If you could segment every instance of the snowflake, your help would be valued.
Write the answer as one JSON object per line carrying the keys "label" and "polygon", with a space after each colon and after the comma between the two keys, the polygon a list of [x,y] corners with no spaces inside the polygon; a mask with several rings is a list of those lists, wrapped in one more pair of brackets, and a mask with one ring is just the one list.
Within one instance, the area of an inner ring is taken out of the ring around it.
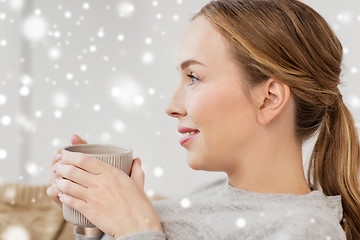
{"label": "snowflake", "polygon": [[245,227],[246,223],[246,220],[243,218],[237,218],[236,222],[236,226],[240,228],[241,228]]}
{"label": "snowflake", "polygon": [[41,9],[35,9],[34,12],[34,14],[38,16],[42,14],[42,13]]}
{"label": "snowflake", "polygon": [[21,10],[23,7],[25,3],[24,4],[24,0],[9,0],[9,7],[14,10],[17,11]]}
{"label": "snowflake", "polygon": [[67,11],[64,13],[64,17],[68,19],[72,17],[72,16],[71,12]]}
{"label": "snowflake", "polygon": [[4,160],[7,156],[7,151],[6,150],[1,148],[0,151],[0,160]]}
{"label": "snowflake", "polygon": [[54,60],[58,59],[61,55],[61,51],[58,49],[60,48],[54,47],[50,48],[48,51],[48,55],[50,59]]}
{"label": "snowflake", "polygon": [[7,46],[8,42],[7,44],[7,40],[3,39],[1,40],[0,41],[0,45],[3,47]]}
{"label": "snowflake", "polygon": [[12,120],[10,116],[6,115],[1,118],[1,123],[5,126],[7,126],[11,124]]}
{"label": "snowflake", "polygon": [[162,14],[161,13],[157,13],[156,15],[156,19],[160,20],[161,18],[162,20]]}
{"label": "snowflake", "polygon": [[352,19],[352,17],[351,13],[347,12],[343,12],[345,13],[341,13],[337,15],[337,17],[338,21],[339,21],[344,24],[348,24],[351,23]]}
{"label": "snowflake", "polygon": [[147,45],[151,45],[152,43],[152,39],[149,37],[148,36],[145,40],[145,42]]}
{"label": "snowflake", "polygon": [[48,23],[46,21],[43,17],[39,16],[32,15],[32,16],[27,17],[23,23],[23,28],[22,26],[23,33],[26,38],[31,41],[38,41],[44,38],[46,35],[48,27]]}
{"label": "snowflake", "polygon": [[25,167],[26,170],[28,174],[32,176],[36,176],[38,175],[40,171],[38,166],[34,163],[32,162],[28,162]]}
{"label": "snowflake", "polygon": [[135,104],[139,106],[142,105],[143,105],[144,101],[145,101],[143,96],[141,95],[137,95],[136,97],[135,95],[134,102]]}
{"label": "snowflake", "polygon": [[154,61],[154,54],[151,52],[147,52],[143,53],[142,57],[142,61],[143,63],[148,65],[153,63]]}
{"label": "snowflake", "polygon": [[9,226],[9,227],[5,229],[1,236],[1,239],[6,240],[30,240],[30,235],[28,231],[24,227],[20,226]]}
{"label": "snowflake", "polygon": [[1,94],[0,95],[0,105],[4,105],[7,101],[7,97],[5,95]]}
{"label": "snowflake", "polygon": [[148,91],[149,96],[150,95],[154,95],[155,93],[155,89],[153,88],[149,88]]}
{"label": "snowflake", "polygon": [[80,70],[84,72],[87,71],[87,65],[83,64],[80,66]]}
{"label": "snowflake", "polygon": [[146,195],[149,197],[153,197],[155,194],[154,190],[153,189],[149,189],[146,191]]}
{"label": "snowflake", "polygon": [[155,167],[153,171],[154,176],[159,178],[163,176],[164,172],[164,171],[162,167]]}
{"label": "snowflake", "polygon": [[126,132],[127,128],[124,122],[123,122],[119,120],[114,120],[112,125],[114,130],[119,133],[123,133]]}
{"label": "snowflake", "polygon": [[97,51],[97,47],[95,45],[91,45],[89,48],[90,52],[96,52]]}
{"label": "snowflake", "polygon": [[135,9],[135,7],[131,2],[125,1],[123,1],[119,3],[118,8],[118,13],[121,18],[126,18],[131,17]]}
{"label": "snowflake", "polygon": [[95,104],[93,108],[95,112],[96,111],[97,112],[101,110],[101,106],[99,104]]}
{"label": "snowflake", "polygon": [[56,138],[52,140],[52,146],[56,147],[60,145],[60,140]]}
{"label": "snowflake", "polygon": [[357,109],[360,108],[360,97],[353,95],[349,97],[348,102],[349,100],[349,105],[352,107]]}
{"label": "snowflake", "polygon": [[182,198],[180,202],[181,207],[185,208],[186,209],[190,207],[191,206],[191,202],[189,198]]}
{"label": "snowflake", "polygon": [[0,13],[0,18],[1,20],[5,20],[6,18],[6,14],[4,13]]}
{"label": "snowflake", "polygon": [[61,118],[62,116],[62,112],[60,110],[56,110],[54,113],[54,117],[57,118]]}
{"label": "snowflake", "polygon": [[43,114],[42,111],[38,110],[36,111],[35,112],[35,116],[38,118],[42,117]]}
{"label": "snowflake", "polygon": [[106,132],[105,132],[101,134],[100,139],[102,142],[109,142],[111,140],[111,136],[110,133]]}
{"label": "snowflake", "polygon": [[124,41],[125,37],[123,34],[119,34],[117,37],[117,40],[120,42]]}
{"label": "snowflake", "polygon": [[20,95],[24,97],[28,96],[30,93],[30,89],[26,86],[22,86],[19,91]]}
{"label": "snowflake", "polygon": [[178,14],[174,14],[172,18],[174,22],[175,20],[175,22],[179,21],[180,18]]}
{"label": "snowflake", "polygon": [[87,3],[83,3],[83,8],[84,10],[88,10],[90,8],[90,4],[86,2]]}

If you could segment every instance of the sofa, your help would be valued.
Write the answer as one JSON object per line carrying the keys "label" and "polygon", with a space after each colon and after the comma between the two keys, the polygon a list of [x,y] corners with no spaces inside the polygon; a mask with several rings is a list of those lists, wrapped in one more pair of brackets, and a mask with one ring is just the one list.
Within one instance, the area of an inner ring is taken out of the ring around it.
{"label": "sofa", "polygon": [[[73,225],[67,222],[63,218],[61,208],[54,203],[47,195],[47,186],[45,185],[35,186],[11,183],[0,185],[0,239],[33,240],[74,240],[73,231]],[[163,199],[165,197],[158,195],[156,195],[150,198],[151,201]]]}
{"label": "sofa", "polygon": [[42,240],[70,240],[75,239],[72,232],[73,228],[72,224],[66,222],[63,218],[61,208],[48,198],[46,191],[48,186],[34,186],[18,184],[2,184],[0,187],[0,233],[1,239]]}

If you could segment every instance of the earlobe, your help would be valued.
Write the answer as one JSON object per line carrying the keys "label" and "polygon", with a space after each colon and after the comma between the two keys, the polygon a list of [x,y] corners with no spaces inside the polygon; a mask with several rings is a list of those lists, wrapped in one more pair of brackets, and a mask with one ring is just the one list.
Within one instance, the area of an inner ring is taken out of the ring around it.
{"label": "earlobe", "polygon": [[271,78],[266,81],[262,87],[262,103],[258,111],[257,117],[258,121],[261,125],[266,125],[270,122],[280,114],[287,103],[290,96],[290,88],[285,84],[281,82]]}

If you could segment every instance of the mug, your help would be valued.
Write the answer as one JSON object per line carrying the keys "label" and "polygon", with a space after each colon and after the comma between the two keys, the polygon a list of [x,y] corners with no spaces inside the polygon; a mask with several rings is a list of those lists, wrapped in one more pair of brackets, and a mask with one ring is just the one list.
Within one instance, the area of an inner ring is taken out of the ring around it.
{"label": "mug", "polygon": [[[79,152],[100,160],[106,163],[118,168],[124,172],[128,175],[130,175],[131,168],[133,160],[133,151],[130,147],[112,145],[98,144],[79,144],[77,145],[73,145],[63,148],[62,152]],[[91,228],[95,226],[79,212],[63,203],[63,215],[65,220],[69,222],[78,226]]]}

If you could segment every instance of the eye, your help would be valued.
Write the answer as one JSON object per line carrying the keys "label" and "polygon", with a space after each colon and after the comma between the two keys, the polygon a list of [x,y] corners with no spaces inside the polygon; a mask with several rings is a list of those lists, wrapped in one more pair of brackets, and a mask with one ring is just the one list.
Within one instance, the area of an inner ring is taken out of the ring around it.
{"label": "eye", "polygon": [[190,81],[189,85],[193,85],[194,84],[198,81],[200,80],[194,76],[190,74],[187,74],[188,78],[189,76]]}

